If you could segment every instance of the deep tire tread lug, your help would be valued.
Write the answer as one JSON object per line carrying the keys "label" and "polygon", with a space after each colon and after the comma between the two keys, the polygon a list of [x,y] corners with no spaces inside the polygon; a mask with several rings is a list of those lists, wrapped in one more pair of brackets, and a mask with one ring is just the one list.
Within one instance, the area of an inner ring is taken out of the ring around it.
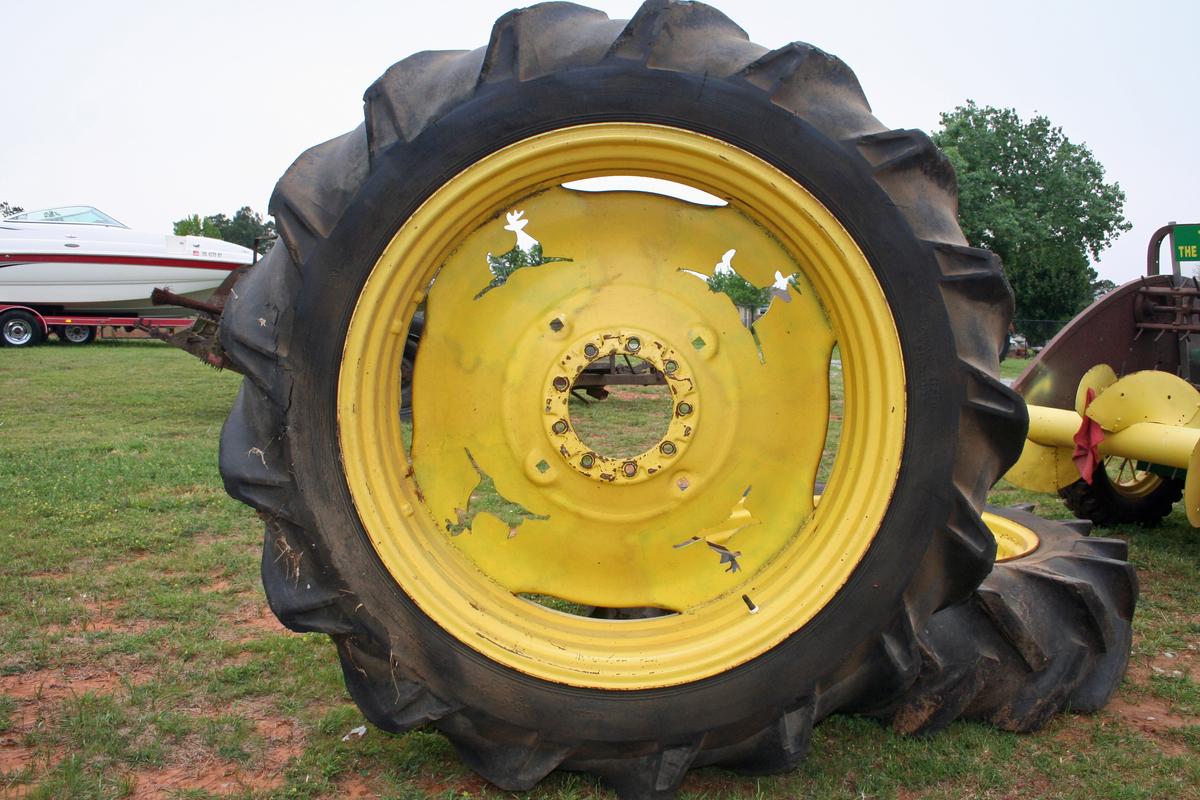
{"label": "deep tire tread lug", "polygon": [[968,601],[935,613],[922,634],[924,665],[915,686],[889,712],[894,729],[919,735],[939,729],[957,717],[984,721],[1008,731],[1031,731],[1042,727],[1054,714],[1066,708],[1088,713],[1100,709],[1113,694],[1125,671],[1131,642],[1131,621],[1137,593],[1136,573],[1128,562],[1096,553],[1123,554],[1122,548],[1106,546],[1103,540],[1089,540],[1063,524],[1040,519],[1024,510],[989,509],[1035,531],[1041,543],[1026,555],[998,564]]}
{"label": "deep tire tread lug", "polygon": [[279,180],[268,204],[269,211],[276,219],[280,238],[296,264],[302,267],[307,256],[320,240],[328,236],[366,177],[368,170],[367,127],[363,124],[353,131],[311,148],[300,155]]}
{"label": "deep tire tread lug", "polygon": [[666,69],[704,72],[715,77],[725,77],[737,73],[762,56],[766,49],[751,43],[745,31],[718,10],[701,3],[679,2],[675,0],[646,0],[616,38],[606,54],[606,58],[641,63],[652,69]]}

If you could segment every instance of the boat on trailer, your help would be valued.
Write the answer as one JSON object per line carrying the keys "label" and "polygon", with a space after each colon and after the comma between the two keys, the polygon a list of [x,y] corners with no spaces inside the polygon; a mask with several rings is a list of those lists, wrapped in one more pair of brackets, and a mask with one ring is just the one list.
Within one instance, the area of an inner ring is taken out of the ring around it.
{"label": "boat on trailer", "polygon": [[[191,301],[203,303],[233,272],[254,262],[254,251],[240,245],[206,237],[154,234],[135,231],[91,206],[66,206],[12,214],[0,221],[0,340],[11,346],[35,345],[50,331],[75,344],[91,341],[100,325],[131,325],[142,319],[170,319],[176,329],[191,321],[181,317]],[[177,305],[155,305],[150,301],[154,289],[166,289]]]}

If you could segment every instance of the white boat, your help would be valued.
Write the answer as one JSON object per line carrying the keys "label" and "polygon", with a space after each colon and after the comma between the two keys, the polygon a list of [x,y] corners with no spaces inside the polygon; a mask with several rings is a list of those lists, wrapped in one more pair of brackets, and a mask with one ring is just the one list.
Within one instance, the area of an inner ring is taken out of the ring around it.
{"label": "white boat", "polygon": [[11,214],[0,221],[0,306],[26,306],[42,314],[109,314],[131,316],[178,316],[180,308],[152,305],[149,299],[154,288],[164,288],[194,300],[205,301],[232,271],[253,261],[253,250],[236,244],[200,236],[179,236],[136,232],[91,206],[70,206]]}

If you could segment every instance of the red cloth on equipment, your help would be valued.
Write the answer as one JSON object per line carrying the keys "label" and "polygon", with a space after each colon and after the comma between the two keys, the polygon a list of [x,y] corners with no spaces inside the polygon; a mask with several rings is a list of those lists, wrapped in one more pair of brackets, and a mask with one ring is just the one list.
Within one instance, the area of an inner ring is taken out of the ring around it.
{"label": "red cloth on equipment", "polygon": [[1081,477],[1090,486],[1093,482],[1093,477],[1096,466],[1100,463],[1101,459],[1098,452],[1098,446],[1105,438],[1102,428],[1097,422],[1086,416],[1086,410],[1096,395],[1095,389],[1088,388],[1084,408],[1085,413],[1082,424],[1073,438],[1075,445],[1072,458]]}

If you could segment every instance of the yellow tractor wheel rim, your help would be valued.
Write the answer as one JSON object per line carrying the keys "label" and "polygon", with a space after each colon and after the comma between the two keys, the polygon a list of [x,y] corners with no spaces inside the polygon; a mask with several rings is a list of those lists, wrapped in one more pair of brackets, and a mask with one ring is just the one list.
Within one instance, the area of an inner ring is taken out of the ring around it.
{"label": "yellow tractor wheel rim", "polygon": [[1161,477],[1147,470],[1138,470],[1136,460],[1124,458],[1111,457],[1104,460],[1104,465],[1111,478],[1111,485],[1118,494],[1130,500],[1137,500],[1147,497],[1156,491],[1162,483]]}
{"label": "yellow tractor wheel rim", "polygon": [[989,512],[984,512],[981,517],[997,542],[996,563],[1010,561],[1029,554],[1036,550],[1040,543],[1040,538],[1033,530],[1006,517]]}
{"label": "yellow tractor wheel rim", "polygon": [[[872,543],[891,500],[900,467],[907,406],[901,348],[890,308],[874,272],[853,238],[823,204],[789,176],[740,148],[695,132],[651,124],[605,123],[566,128],[528,138],[480,159],[445,183],[400,227],[369,274],[348,327],[338,385],[338,427],[345,477],[363,527],[382,563],[413,602],[449,634],[493,661],[546,681],[603,689],[643,689],[676,685],[721,674],[772,649],[811,620],[842,588]],[[675,414],[661,444],[640,456],[628,475],[585,467],[585,453],[561,426],[563,372],[594,347],[628,348],[635,339],[643,356],[669,375]],[[690,273],[710,274],[728,247],[738,272],[757,288],[785,280],[789,302],[775,301],[750,332],[730,301]],[[675,180],[728,201],[715,209],[640,192],[590,193],[562,189],[563,182],[617,174]],[[845,383],[840,442],[819,509],[811,501],[828,424],[830,359],[835,343]],[[399,370],[411,318],[424,300],[427,315],[413,381],[413,438],[410,461],[401,440]],[[524,222],[551,262],[489,282],[488,257],[508,251]],[[649,606],[675,612],[648,619],[602,620],[556,610],[530,600],[538,595],[609,608]],[[485,510],[464,525],[464,509],[486,473],[500,495],[529,512],[517,526]]]}

